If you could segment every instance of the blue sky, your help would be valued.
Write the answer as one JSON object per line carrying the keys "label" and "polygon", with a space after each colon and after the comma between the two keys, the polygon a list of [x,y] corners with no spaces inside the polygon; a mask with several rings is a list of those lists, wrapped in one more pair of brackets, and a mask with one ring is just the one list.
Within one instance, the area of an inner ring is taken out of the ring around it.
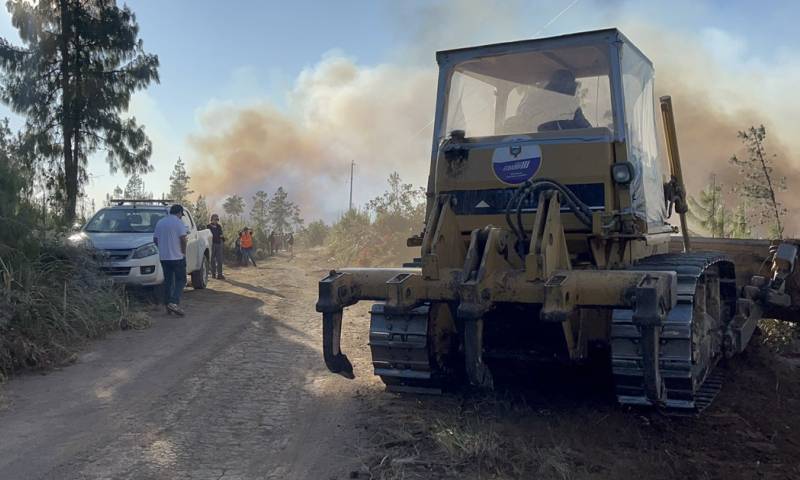
{"label": "blue sky", "polygon": [[[369,81],[388,66],[419,78],[434,78],[425,75],[434,68],[434,50],[620,25],[623,31],[648,32],[644,43],[657,52],[655,61],[683,66],[683,56],[696,48],[713,61],[716,73],[732,91],[739,85],[727,81],[743,68],[773,71],[788,79],[771,86],[762,103],[779,101],[785,93],[779,90],[799,81],[797,23],[800,1],[681,0],[642,2],[614,0],[490,1],[466,0],[397,1],[363,0],[321,1],[298,0],[290,1],[131,0],[126,3],[136,12],[146,50],[159,55],[161,83],[135,96],[130,112],[145,124],[154,144],[153,171],[144,178],[148,188],[158,194],[167,188],[167,178],[178,154],[184,157],[192,170],[197,152],[188,138],[213,134],[214,115],[250,107],[283,110],[289,119],[297,119],[310,111],[293,109],[291,92],[298,92],[299,77],[323,73],[326,58],[344,58]],[[109,174],[102,157],[97,156],[89,162],[93,179],[86,192],[97,200],[126,178]],[[422,184],[427,159],[424,154],[412,164],[417,173],[408,175],[413,182]],[[17,41],[6,12],[0,13],[0,36]],[[381,188],[378,181],[357,191],[357,200],[361,204]],[[702,79],[702,61],[685,66]],[[307,213],[306,217],[331,217],[336,210]],[[219,197],[233,192],[205,192]],[[387,173],[369,170],[377,179]],[[670,32],[662,39],[652,32]],[[325,187],[342,186],[338,179]],[[264,188],[276,188],[268,182]]]}

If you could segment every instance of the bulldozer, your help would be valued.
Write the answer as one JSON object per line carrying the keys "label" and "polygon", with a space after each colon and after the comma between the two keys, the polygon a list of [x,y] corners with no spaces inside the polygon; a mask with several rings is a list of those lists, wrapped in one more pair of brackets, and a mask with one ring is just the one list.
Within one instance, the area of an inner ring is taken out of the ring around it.
{"label": "bulldozer", "polygon": [[[709,405],[722,386],[717,364],[745,350],[761,318],[800,322],[800,268],[796,268],[800,241],[692,238],[687,228],[687,205],[671,97],[654,98],[654,64],[616,28],[437,52],[439,70],[431,161],[427,188],[426,223],[421,233],[408,239],[408,246],[421,248],[419,257],[399,268],[340,268],[320,280],[317,311],[322,313],[324,362],[330,371],[354,379],[353,366],[341,349],[343,309],[361,300],[372,301],[369,340],[374,371],[391,391],[433,393],[464,384],[481,389],[492,389],[501,360],[510,358],[533,362],[581,363],[600,350],[609,361],[618,403],[697,412]],[[664,135],[662,144],[657,113],[660,109]]]}

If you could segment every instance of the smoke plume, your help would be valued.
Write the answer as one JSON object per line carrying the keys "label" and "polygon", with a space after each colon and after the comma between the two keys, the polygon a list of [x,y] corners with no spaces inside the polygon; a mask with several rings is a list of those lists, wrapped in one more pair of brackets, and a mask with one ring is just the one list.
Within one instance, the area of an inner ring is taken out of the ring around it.
{"label": "smoke plume", "polygon": [[[431,22],[432,15],[420,15],[414,36],[419,42],[399,45],[392,62],[364,67],[342,54],[330,55],[300,73],[287,97],[285,108],[279,108],[267,101],[245,106],[220,106],[209,108],[202,117],[200,130],[189,139],[193,152],[190,163],[194,189],[218,200],[232,193],[248,196],[260,188],[272,192],[281,184],[299,202],[307,218],[333,219],[347,207],[349,162],[356,161],[355,200],[359,205],[383,191],[388,174],[397,170],[405,181],[425,185],[430,155],[436,76],[433,54],[436,49],[531,37],[533,31],[510,14],[502,29],[480,30],[484,18],[501,18],[482,2],[472,2],[472,8],[451,8],[454,2],[445,2],[434,8],[442,22]],[[736,169],[729,161],[731,155],[744,153],[736,132],[762,123],[767,127],[769,151],[777,156],[778,173],[789,177],[790,190],[778,196],[791,211],[800,212],[800,198],[789,194],[800,169],[800,161],[791,155],[800,145],[790,130],[794,113],[780,93],[792,91],[798,79],[797,68],[737,64],[737,39],[729,38],[715,30],[693,34],[673,32],[633,16],[612,15],[609,10],[597,18],[614,18],[620,28],[656,65],[658,94],[671,94],[675,107],[680,147],[688,190],[694,195],[708,183],[712,172],[728,189],[741,180]],[[787,234],[800,233],[800,215],[787,219]],[[585,30],[604,26],[594,24],[586,15]],[[725,51],[713,51],[722,45]]]}
{"label": "smoke plume", "polygon": [[375,67],[360,67],[347,57],[333,56],[302,72],[288,98],[288,110],[282,111],[267,103],[243,107],[217,107],[205,113],[200,134],[191,137],[190,144],[194,150],[193,185],[198,192],[214,192],[219,196],[233,193],[246,194],[261,189],[272,191],[282,184],[310,217],[332,218],[347,207],[350,161],[356,162],[355,198],[360,204],[382,191],[389,173],[397,170],[406,181],[423,185],[429,161],[432,129],[429,124],[433,114],[435,91],[435,72],[431,69],[382,65]]}

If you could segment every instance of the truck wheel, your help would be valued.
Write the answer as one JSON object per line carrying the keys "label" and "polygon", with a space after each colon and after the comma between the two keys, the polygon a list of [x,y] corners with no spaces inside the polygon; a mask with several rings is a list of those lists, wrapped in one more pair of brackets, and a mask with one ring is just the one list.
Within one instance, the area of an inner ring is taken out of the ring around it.
{"label": "truck wheel", "polygon": [[194,289],[205,289],[208,283],[209,269],[210,271],[208,257],[204,255],[201,263],[201,267],[198,271],[191,272],[191,282]]}

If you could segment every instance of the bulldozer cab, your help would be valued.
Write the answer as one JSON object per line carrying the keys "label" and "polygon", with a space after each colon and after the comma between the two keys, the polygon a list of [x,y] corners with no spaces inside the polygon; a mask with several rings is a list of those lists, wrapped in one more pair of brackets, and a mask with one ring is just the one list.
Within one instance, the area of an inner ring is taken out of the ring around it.
{"label": "bulldozer cab", "polygon": [[[450,196],[463,233],[490,224],[501,225],[508,202],[518,186],[534,178],[553,178],[564,184],[595,213],[625,215],[630,219],[626,233],[649,234],[669,232],[664,201],[662,160],[655,119],[652,63],[615,28],[564,36],[437,52],[439,76],[429,197],[434,198],[446,192]],[[565,208],[563,217],[566,233],[573,236],[591,232],[591,225],[581,224]],[[532,223],[537,201],[533,196],[521,207],[527,222]]]}

